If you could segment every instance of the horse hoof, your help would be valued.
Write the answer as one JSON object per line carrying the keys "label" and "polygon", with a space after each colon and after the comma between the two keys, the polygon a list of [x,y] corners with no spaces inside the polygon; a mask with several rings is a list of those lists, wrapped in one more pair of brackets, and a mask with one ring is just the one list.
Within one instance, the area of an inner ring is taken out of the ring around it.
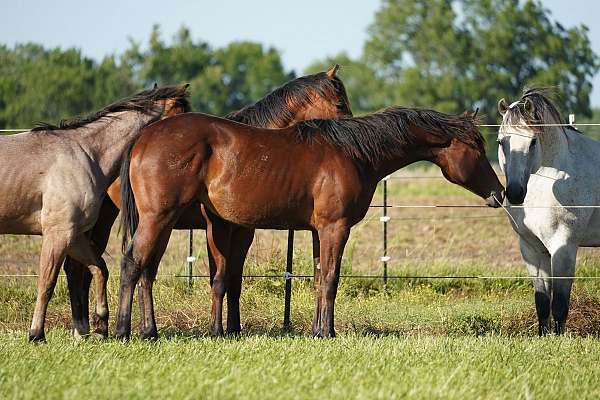
{"label": "horse hoof", "polygon": [[140,334],[140,338],[144,340],[153,341],[154,341],[158,340],[159,336],[156,330],[154,330],[147,332],[141,331]]}
{"label": "horse hoof", "polygon": [[130,340],[130,332],[124,332],[116,331],[114,336],[115,338],[116,339],[121,341],[126,342]]}
{"label": "horse hoof", "polygon": [[30,331],[28,339],[30,343],[44,343],[46,342],[45,333],[43,332],[39,333],[35,333],[31,332]]}
{"label": "horse hoof", "polygon": [[88,334],[84,334],[79,332],[77,329],[73,329],[71,332],[73,337],[76,341],[83,341],[90,335]]}
{"label": "horse hoof", "polygon": [[228,327],[227,331],[227,335],[233,337],[239,337],[241,334],[241,327],[237,327],[229,329]]}
{"label": "horse hoof", "polygon": [[225,336],[224,335],[224,331],[222,327],[220,328],[214,329],[210,329],[209,332],[211,336],[216,338]]}
{"label": "horse hoof", "polygon": [[94,333],[96,336],[100,337],[107,338],[109,334],[108,321],[108,315],[104,317],[99,316],[98,314],[94,313],[92,317],[94,326],[95,326]]}

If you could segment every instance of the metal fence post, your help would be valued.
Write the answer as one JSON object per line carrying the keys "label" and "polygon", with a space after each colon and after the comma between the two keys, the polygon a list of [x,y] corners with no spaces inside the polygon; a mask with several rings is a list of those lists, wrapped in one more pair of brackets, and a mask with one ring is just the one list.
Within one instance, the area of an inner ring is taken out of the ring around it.
{"label": "metal fence post", "polygon": [[287,254],[286,266],[286,270],[284,274],[285,282],[284,305],[284,320],[283,325],[285,330],[289,330],[291,327],[290,317],[291,315],[291,299],[293,264],[294,231],[289,229],[288,233]]}
{"label": "metal fence post", "polygon": [[188,272],[187,270],[189,288],[192,288],[193,284],[193,262],[195,261],[196,257],[194,257],[193,252],[193,230],[191,229],[189,230],[188,245],[188,251],[187,264]]}
{"label": "metal fence post", "polygon": [[382,181],[383,203],[383,214],[380,220],[383,224],[383,254],[381,258],[383,265],[383,279],[384,285],[387,285],[388,277],[388,262],[391,258],[388,256],[387,235],[387,224],[391,218],[387,214],[387,182],[391,176],[387,175],[389,176],[384,177]]}

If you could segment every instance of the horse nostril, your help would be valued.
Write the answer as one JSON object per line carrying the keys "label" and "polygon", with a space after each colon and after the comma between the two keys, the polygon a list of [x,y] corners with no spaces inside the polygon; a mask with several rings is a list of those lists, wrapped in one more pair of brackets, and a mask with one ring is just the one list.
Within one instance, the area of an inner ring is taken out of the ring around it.
{"label": "horse nostril", "polygon": [[511,204],[519,205],[523,203],[526,193],[524,187],[519,184],[511,183],[507,186],[506,193],[506,197]]}

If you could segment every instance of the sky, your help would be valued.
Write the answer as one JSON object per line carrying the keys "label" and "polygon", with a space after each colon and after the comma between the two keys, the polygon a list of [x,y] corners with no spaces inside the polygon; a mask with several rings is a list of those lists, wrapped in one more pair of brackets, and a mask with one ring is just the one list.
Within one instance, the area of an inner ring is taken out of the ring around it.
{"label": "sky", "polygon": [[[159,24],[165,40],[169,40],[183,23],[189,27],[194,38],[204,40],[217,48],[235,40],[253,40],[275,47],[281,51],[285,67],[300,73],[313,61],[344,51],[353,57],[360,55],[367,36],[367,29],[380,5],[380,0],[305,0],[301,1],[275,0],[219,0],[215,1],[151,0],[105,0],[101,1],[69,0],[36,1],[30,0],[0,0],[0,42],[10,46],[20,42],[33,41],[48,47],[79,47],[85,55],[98,59],[107,54],[118,54],[129,47],[128,37],[145,45],[154,24]],[[593,49],[600,55],[600,25],[597,21],[600,14],[600,2],[588,0],[545,0],[542,4],[551,11],[554,18],[567,27],[583,23],[588,26]],[[600,73],[594,78],[593,106],[600,107]]]}

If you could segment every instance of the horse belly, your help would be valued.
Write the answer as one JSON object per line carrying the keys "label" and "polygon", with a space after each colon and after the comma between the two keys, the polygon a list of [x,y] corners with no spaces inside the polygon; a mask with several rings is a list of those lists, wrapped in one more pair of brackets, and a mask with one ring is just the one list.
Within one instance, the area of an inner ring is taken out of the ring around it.
{"label": "horse belly", "polygon": [[35,193],[25,193],[13,192],[3,197],[2,203],[0,205],[0,234],[41,234],[41,211],[42,205],[41,194]]}
{"label": "horse belly", "polygon": [[294,185],[287,179],[266,179],[258,180],[241,177],[233,180],[227,187],[215,188],[209,188],[208,196],[212,207],[221,217],[236,224],[248,227],[271,229],[308,229],[312,207],[312,201],[307,194],[307,190],[302,190],[303,185]]}

